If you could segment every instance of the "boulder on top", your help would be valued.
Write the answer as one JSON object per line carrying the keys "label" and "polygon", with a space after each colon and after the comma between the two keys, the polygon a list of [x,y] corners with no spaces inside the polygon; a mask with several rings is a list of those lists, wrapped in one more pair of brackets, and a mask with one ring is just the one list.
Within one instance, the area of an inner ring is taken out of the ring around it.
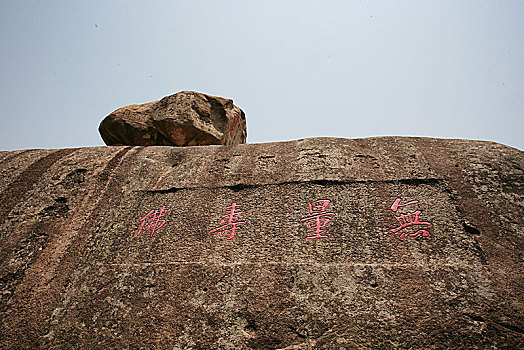
{"label": "boulder on top", "polygon": [[119,109],[111,113],[100,123],[99,130],[101,136],[106,145],[151,146],[155,145],[172,146],[227,145],[246,144],[247,131],[245,115],[241,109],[233,104],[233,100],[191,91],[183,91],[173,95],[167,96],[158,101],[137,105],[130,105]]}

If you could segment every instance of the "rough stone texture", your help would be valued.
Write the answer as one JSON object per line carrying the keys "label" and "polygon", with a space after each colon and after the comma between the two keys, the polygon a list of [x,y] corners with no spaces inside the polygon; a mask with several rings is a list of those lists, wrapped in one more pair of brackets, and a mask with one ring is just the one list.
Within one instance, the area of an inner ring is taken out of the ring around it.
{"label": "rough stone texture", "polygon": [[241,109],[233,104],[233,100],[190,91],[183,91],[154,102],[138,105],[132,105],[121,108],[113,112],[102,121],[99,127],[99,131],[104,142],[109,145],[151,146],[155,145],[172,146],[227,145],[246,144],[247,132],[246,121],[244,113]]}
{"label": "rough stone texture", "polygon": [[[325,138],[252,145],[193,147],[118,147],[0,152],[0,226],[2,242],[0,249],[0,348],[7,349],[61,348],[90,349],[322,349],[401,348],[424,349],[467,348],[522,349],[524,344],[523,266],[524,152],[491,142],[418,138],[385,137],[353,140]],[[405,202],[418,199],[419,204],[402,208],[422,211],[421,219],[431,222],[430,237],[401,238],[388,230],[399,226],[390,207],[398,196]],[[307,203],[319,199],[331,199],[328,210],[337,214],[325,228],[329,239],[307,240],[307,226],[300,219],[308,216]],[[243,205],[240,219],[246,222],[231,241],[210,232],[233,201]],[[166,206],[165,224],[151,237],[147,231],[137,236],[141,218],[150,211]]]}

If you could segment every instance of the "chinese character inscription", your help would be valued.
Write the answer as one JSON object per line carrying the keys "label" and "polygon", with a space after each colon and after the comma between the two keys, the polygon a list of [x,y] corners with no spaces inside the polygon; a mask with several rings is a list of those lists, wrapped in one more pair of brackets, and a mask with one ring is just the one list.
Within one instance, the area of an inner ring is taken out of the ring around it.
{"label": "chinese character inscription", "polygon": [[330,200],[318,200],[308,204],[308,208],[309,212],[312,216],[307,217],[300,220],[303,221],[307,221],[307,226],[310,231],[316,235],[306,237],[306,239],[311,239],[328,238],[328,236],[323,234],[326,230],[322,229],[332,220],[327,217],[336,215],[335,213],[327,212],[326,211],[331,202]]}
{"label": "chinese character inscription", "polygon": [[221,226],[210,230],[210,233],[218,232],[219,237],[226,237],[226,240],[230,240],[233,239],[237,230],[240,230],[240,225],[246,224],[243,222],[237,221],[239,216],[244,213],[239,209],[242,205],[236,203],[232,203],[232,205],[226,208],[227,210],[227,214],[222,216],[220,222]]}
{"label": "chinese character inscription", "polygon": [[166,210],[164,205],[160,210],[152,210],[146,215],[142,218],[140,220],[141,223],[137,235],[138,237],[142,231],[142,230],[146,231],[151,230],[150,237],[152,237],[156,230],[160,229],[167,222],[160,218],[165,215]]}
{"label": "chinese character inscription", "polygon": [[[396,233],[410,226],[419,225],[432,226],[432,224],[424,221],[420,221],[420,215],[423,213],[419,210],[414,212],[410,212],[394,217],[399,223],[399,227],[389,230],[393,233]],[[400,207],[418,204],[419,202],[418,200],[412,201],[401,205],[401,198],[397,198],[392,205],[390,209],[394,212],[397,213]],[[424,237],[429,237],[430,235],[429,231],[421,229],[413,233],[402,232],[399,238],[404,239],[406,235],[412,237],[416,237],[420,234]]]}

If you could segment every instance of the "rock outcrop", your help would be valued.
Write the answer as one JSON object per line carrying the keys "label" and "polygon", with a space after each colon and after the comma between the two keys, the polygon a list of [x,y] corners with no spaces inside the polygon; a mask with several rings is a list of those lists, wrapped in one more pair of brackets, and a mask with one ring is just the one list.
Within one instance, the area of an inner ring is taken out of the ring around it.
{"label": "rock outcrop", "polygon": [[244,113],[241,109],[233,104],[233,100],[190,91],[183,91],[154,102],[138,105],[132,105],[121,108],[108,115],[100,124],[99,131],[102,138],[107,145],[154,146],[152,145],[171,146],[233,145],[246,143],[247,133],[246,121]]}
{"label": "rock outcrop", "polygon": [[524,346],[524,280],[523,276],[524,152],[492,142],[391,137],[352,140],[327,138],[252,145],[193,147],[116,147],[0,152],[0,235],[0,347],[4,349],[65,348],[94,349],[316,349],[471,348],[516,349]]}

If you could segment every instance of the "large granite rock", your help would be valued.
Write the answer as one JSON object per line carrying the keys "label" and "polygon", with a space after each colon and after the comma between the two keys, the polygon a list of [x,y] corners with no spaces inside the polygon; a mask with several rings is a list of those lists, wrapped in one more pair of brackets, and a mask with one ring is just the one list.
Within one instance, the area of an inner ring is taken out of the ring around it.
{"label": "large granite rock", "polygon": [[183,91],[154,102],[138,105],[132,105],[121,108],[108,115],[101,123],[99,127],[99,132],[106,145],[150,146],[154,145],[175,146],[222,145],[233,145],[246,143],[247,131],[245,115],[241,109],[233,104],[233,100],[190,91]]}
{"label": "large granite rock", "polygon": [[[193,147],[118,147],[0,152],[0,235],[0,347],[4,349],[64,348],[93,349],[322,349],[465,348],[516,349],[524,346],[524,280],[523,276],[524,152],[491,142],[419,138],[385,137],[353,140],[326,138],[252,145]],[[329,238],[308,239],[318,234]]]}

